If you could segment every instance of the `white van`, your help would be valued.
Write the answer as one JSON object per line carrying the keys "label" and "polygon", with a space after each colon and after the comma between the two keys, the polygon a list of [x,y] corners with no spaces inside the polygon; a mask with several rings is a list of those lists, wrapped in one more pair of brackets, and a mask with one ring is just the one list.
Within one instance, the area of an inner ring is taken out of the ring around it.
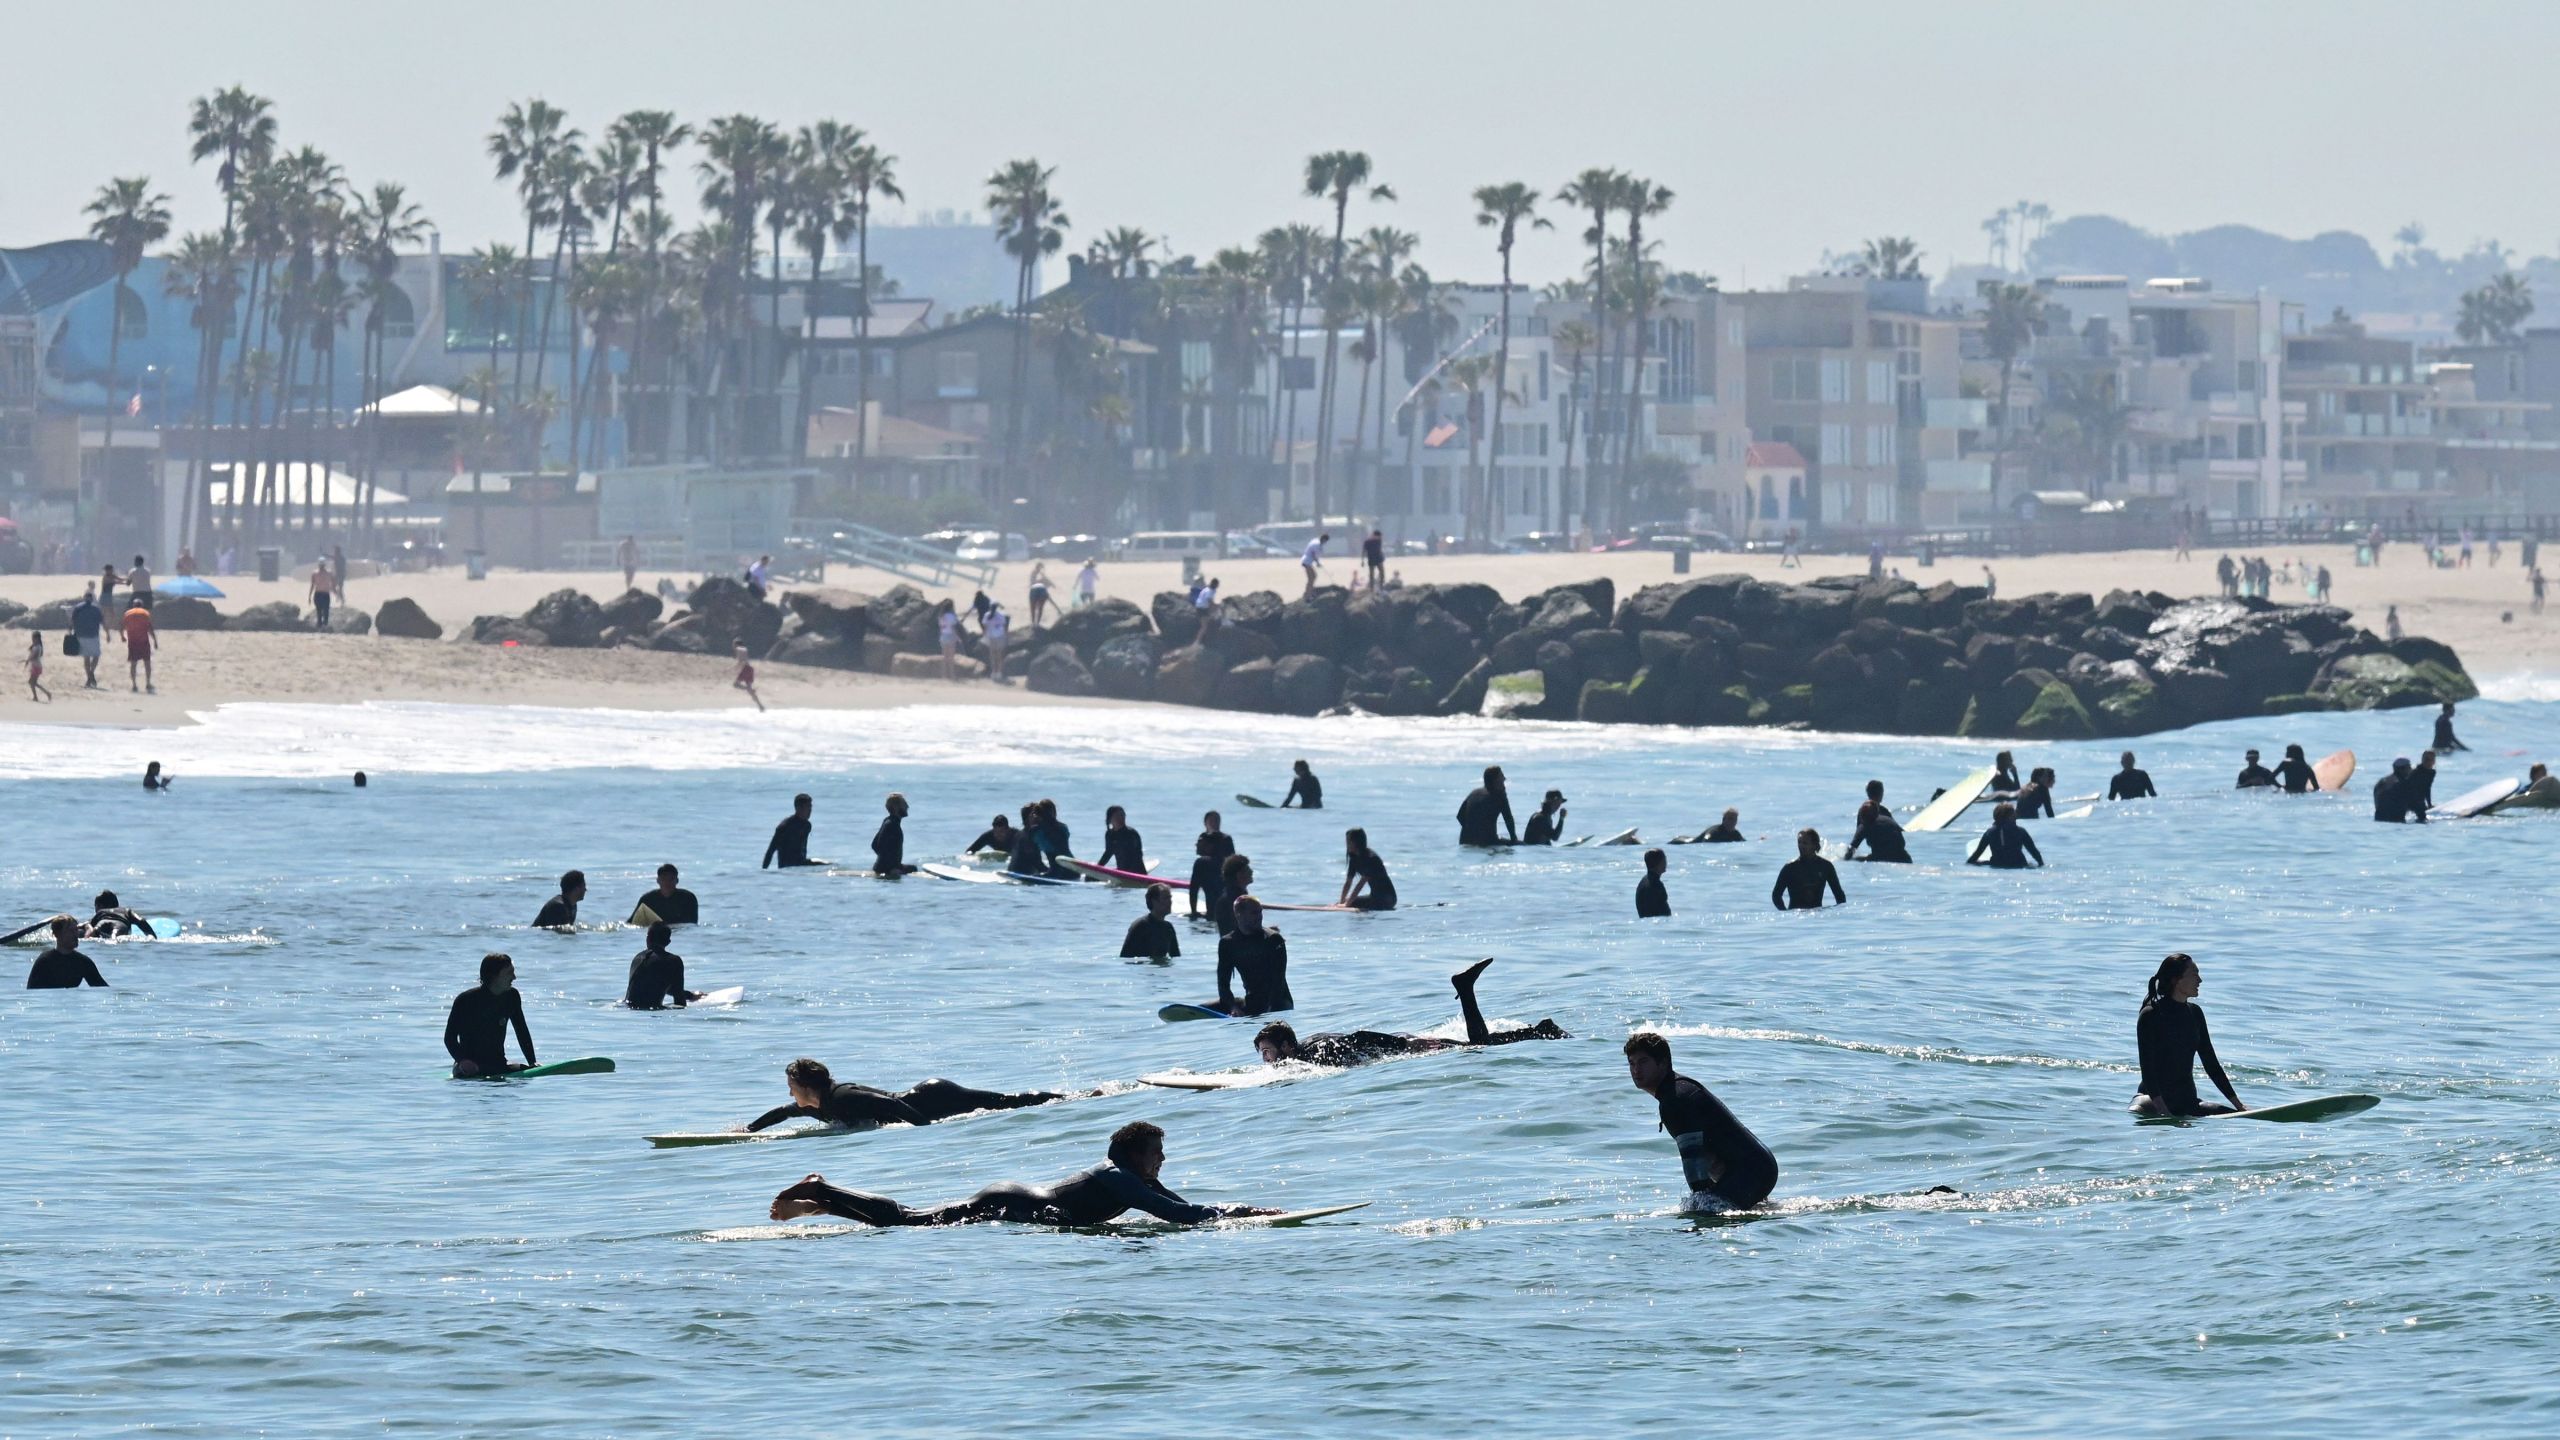
{"label": "white van", "polygon": [[1113,558],[1124,561],[1173,561],[1220,558],[1222,552],[1220,535],[1213,531],[1173,531],[1169,532],[1139,532],[1119,541]]}
{"label": "white van", "polygon": [[976,531],[966,536],[956,550],[957,558],[983,562],[1020,562],[1030,559],[1030,545],[1027,537],[1018,533],[1002,533],[991,531]]}

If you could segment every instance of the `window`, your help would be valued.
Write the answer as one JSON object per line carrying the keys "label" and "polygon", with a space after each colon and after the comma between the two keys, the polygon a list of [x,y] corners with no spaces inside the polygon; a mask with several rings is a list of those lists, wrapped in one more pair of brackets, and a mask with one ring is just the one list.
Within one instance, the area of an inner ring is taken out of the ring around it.
{"label": "window", "polygon": [[1890,322],[1882,320],[1871,320],[1869,326],[1871,347],[1881,349],[1892,348],[1895,342],[1894,335],[1894,327]]}
{"label": "window", "polygon": [[1848,399],[1849,369],[1847,360],[1827,357],[1820,362],[1820,399],[1826,403],[1845,403]]}
{"label": "window", "polygon": [[1867,494],[1865,520],[1871,525],[1887,525],[1895,523],[1895,487],[1891,484],[1878,482],[1867,485]]}
{"label": "window", "polygon": [[1835,523],[1843,523],[1851,519],[1853,485],[1844,481],[1828,481],[1823,483],[1821,493],[1823,508],[1822,513],[1824,520]]}
{"label": "window", "polygon": [[129,287],[119,283],[116,290],[116,306],[118,331],[122,340],[128,342],[142,341],[148,339],[149,327],[148,310],[141,298]]}
{"label": "window", "polygon": [[1188,384],[1206,381],[1211,375],[1211,345],[1205,341],[1183,341],[1181,348],[1181,379]]}
{"label": "window", "polygon": [[1774,399],[1811,402],[1822,398],[1820,369],[1816,361],[1808,358],[1791,359],[1781,358],[1772,363],[1772,390]]}
{"label": "window", "polygon": [[2243,393],[2254,395],[2259,392],[2259,363],[2252,360],[2243,360],[2236,363],[2236,388]]}
{"label": "window", "polygon": [[1870,359],[1866,365],[1867,382],[1866,401],[1871,404],[1883,404],[1892,403],[1894,396],[1895,377],[1894,362],[1888,359]]}
{"label": "window", "polygon": [[1851,450],[1851,426],[1845,424],[1827,423],[1821,426],[1817,458],[1821,463],[1845,466],[1855,463]]}
{"label": "window", "polygon": [[974,396],[978,390],[978,356],[975,352],[954,350],[938,353],[935,358],[937,396],[945,398]]}
{"label": "window", "polygon": [[1891,466],[1897,464],[1898,440],[1896,428],[1891,425],[1869,425],[1867,429],[1867,448],[1868,464],[1876,466]]}
{"label": "window", "polygon": [[408,295],[397,288],[388,288],[376,304],[372,319],[379,324],[382,336],[387,340],[405,341],[415,337],[415,309]]}

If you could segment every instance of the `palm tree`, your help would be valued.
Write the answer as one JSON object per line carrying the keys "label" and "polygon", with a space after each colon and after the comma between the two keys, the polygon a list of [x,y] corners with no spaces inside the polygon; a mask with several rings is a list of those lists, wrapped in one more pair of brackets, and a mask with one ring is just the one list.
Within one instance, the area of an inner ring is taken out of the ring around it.
{"label": "palm tree", "polygon": [[2466,344],[2511,345],[2517,343],[2522,323],[2535,309],[2529,285],[2522,275],[2510,269],[2461,296],[2457,335]]}
{"label": "palm tree", "polygon": [[457,275],[462,288],[473,297],[488,328],[489,362],[484,374],[495,375],[499,369],[498,354],[501,335],[500,319],[522,266],[521,256],[511,246],[494,242],[469,254]]}
{"label": "palm tree", "polygon": [[[201,232],[183,237],[169,259],[163,286],[169,296],[190,302],[190,322],[198,332],[200,365],[208,367],[218,358],[223,327],[229,323],[239,295],[238,268],[231,244],[219,232]],[[196,540],[196,507],[205,490],[205,446],[201,427],[210,423],[206,415],[214,379],[200,370],[196,403],[198,435],[192,450],[189,483],[182,495],[178,534],[182,546],[191,546]]]}
{"label": "palm tree", "polygon": [[[1627,287],[1633,334],[1633,362],[1628,380],[1624,444],[1620,451],[1619,489],[1624,489],[1628,468],[1637,457],[1643,413],[1642,385],[1649,338],[1649,313],[1656,283],[1647,259],[1647,245],[1643,237],[1644,220],[1666,211],[1674,196],[1668,188],[1631,176],[1619,203],[1628,220],[1628,260]],[[1613,495],[1612,516],[1618,514]]]}
{"label": "palm tree", "polygon": [[1138,228],[1123,226],[1106,231],[1088,246],[1086,261],[1114,281],[1146,278],[1150,270],[1149,254],[1161,246],[1161,240]]}
{"label": "palm tree", "polygon": [[[698,229],[695,234],[721,240],[726,248],[719,255],[707,257],[720,273],[705,276],[705,324],[725,349],[719,369],[725,415],[714,437],[713,456],[721,459],[743,430],[743,393],[751,384],[750,368],[739,344],[748,338],[749,275],[759,217],[768,211],[780,178],[786,143],[772,124],[744,114],[731,114],[708,123],[699,136],[703,157],[696,165],[704,207],[723,224],[721,230]],[[734,382],[724,373],[732,368],[739,372]]]}
{"label": "palm tree", "polygon": [[[1287,335],[1285,354],[1276,349],[1272,358],[1280,373],[1273,388],[1276,403],[1281,403],[1284,414],[1272,437],[1272,463],[1284,465],[1283,494],[1294,490],[1296,388],[1293,374],[1317,247],[1323,245],[1323,233],[1311,225],[1295,224],[1266,230],[1256,241],[1262,255],[1264,272]],[[1277,400],[1285,388],[1285,403]]]}
{"label": "palm tree", "polygon": [[1503,390],[1495,374],[1495,358],[1478,354],[1460,357],[1447,363],[1440,373],[1445,387],[1461,394],[1468,439],[1468,462],[1460,504],[1462,523],[1472,528],[1472,519],[1484,502],[1485,478],[1479,456],[1484,414],[1483,391],[1488,384]]}
{"label": "palm tree", "polygon": [[114,279],[110,297],[110,344],[106,378],[109,402],[100,461],[102,476],[112,470],[114,429],[118,411],[122,408],[118,371],[125,299],[130,292],[126,283],[148,250],[166,238],[172,229],[167,195],[153,192],[147,177],[118,178],[101,187],[84,212],[91,217],[89,236],[108,247]]}
{"label": "palm tree", "polygon": [[[384,396],[388,303],[400,293],[396,285],[399,249],[416,244],[429,225],[421,209],[409,201],[403,185],[378,182],[369,194],[359,199],[355,212],[358,258],[367,307],[359,388],[363,407],[375,407]],[[369,536],[373,530],[379,455],[380,417],[377,413],[366,426],[366,453],[361,477],[360,528]]]}
{"label": "palm tree", "polygon": [[2054,409],[2070,426],[2076,454],[2094,497],[2102,497],[2117,473],[2117,458],[2128,434],[2131,408],[2121,403],[2118,376],[2111,370],[2058,385]]}
{"label": "palm tree", "polygon": [[2006,269],[2005,260],[2008,249],[2009,226],[2012,212],[2006,206],[1981,221],[1980,229],[1988,238],[1987,263],[1996,269]]}
{"label": "palm tree", "polygon": [[[543,167],[550,198],[545,208],[555,237],[545,286],[541,317],[535,338],[535,367],[531,388],[542,391],[553,318],[564,282],[563,261],[565,254],[574,265],[574,247],[591,229],[593,216],[585,207],[585,195],[596,172],[582,149],[580,132],[573,130],[565,134],[546,159]],[[570,337],[570,373],[574,379],[577,342],[573,325]],[[543,456],[537,447],[535,466],[539,469]],[[537,432],[536,447],[542,444],[541,434]]]}
{"label": "palm tree", "polygon": [[1013,311],[1016,318],[1005,469],[1008,479],[1019,483],[1018,466],[1027,399],[1028,325],[1039,259],[1059,252],[1071,223],[1050,191],[1057,170],[1028,158],[1010,162],[987,179],[987,204],[996,221],[999,244],[1017,263],[1017,281]]}
{"label": "palm tree", "polygon": [[1331,199],[1335,219],[1322,299],[1326,344],[1318,389],[1317,444],[1314,463],[1312,500],[1316,519],[1321,521],[1328,510],[1327,474],[1330,455],[1338,339],[1343,320],[1347,318],[1349,299],[1343,292],[1347,206],[1352,193],[1365,187],[1370,201],[1393,201],[1396,197],[1392,187],[1369,183],[1371,159],[1364,151],[1330,151],[1311,156],[1306,163],[1304,193],[1310,198]]}
{"label": "palm tree", "polygon": [[1592,402],[1585,422],[1591,425],[1593,438],[1586,456],[1585,515],[1587,524],[1592,497],[1601,494],[1601,471],[1605,461],[1605,430],[1600,422],[1604,413],[1601,406],[1602,370],[1609,340],[1607,266],[1608,216],[1618,208],[1627,187],[1627,176],[1613,168],[1587,168],[1556,192],[1559,201],[1590,212],[1593,222],[1583,237],[1593,248],[1590,300],[1592,313],[1591,328],[1594,335]]}
{"label": "palm tree", "polygon": [[2007,282],[1988,283],[1983,290],[1986,351],[2000,363],[2000,389],[1996,399],[1997,413],[1991,483],[1994,504],[1999,502],[2002,471],[2012,429],[2009,403],[2015,361],[2019,353],[2029,346],[2043,319],[2043,301],[2032,286]]}
{"label": "palm tree", "polygon": [[[637,324],[634,328],[630,369],[634,384],[642,383],[646,372],[647,346],[654,324],[660,275],[660,245],[667,228],[660,209],[663,196],[661,180],[666,154],[693,138],[693,132],[669,111],[633,110],[616,119],[608,129],[608,142],[624,142],[639,148],[641,158],[635,174],[633,196],[647,200],[646,223],[639,228],[645,254]],[[644,452],[663,460],[666,446],[664,428],[671,410],[662,391],[659,409],[660,428],[655,443]],[[643,450],[639,434],[627,433],[626,442],[635,453]]]}
{"label": "palm tree", "polygon": [[191,159],[198,161],[221,156],[215,179],[225,198],[224,240],[227,244],[236,243],[234,220],[239,188],[246,170],[266,163],[276,151],[277,129],[271,101],[235,86],[195,100],[190,113]]}
{"label": "palm tree", "polygon": [[[853,238],[857,228],[850,174],[856,158],[865,147],[862,130],[830,118],[802,128],[794,144],[791,160],[797,204],[794,237],[810,259],[811,269],[804,307],[803,337],[814,337],[816,315],[823,286],[822,273],[829,239],[841,244]],[[790,453],[795,459],[805,457],[814,378],[814,350],[804,349],[799,366],[798,423]]]}
{"label": "palm tree", "polygon": [[[1267,277],[1260,253],[1247,247],[1218,250],[1202,273],[1217,306],[1218,322],[1212,333],[1213,370],[1219,393],[1220,407],[1226,415],[1222,437],[1212,434],[1211,455],[1225,454],[1241,459],[1247,451],[1242,417],[1243,398],[1260,359],[1267,298]],[[1212,508],[1223,513],[1220,493],[1212,496]]]}
{"label": "palm tree", "polygon": [[[549,163],[554,150],[564,143],[575,144],[581,137],[578,131],[566,129],[566,113],[539,98],[510,104],[484,143],[499,180],[514,178],[525,217],[525,231],[521,254],[529,259],[533,255],[538,226],[547,220],[556,180]],[[520,389],[523,378],[524,347],[532,327],[530,284],[526,285],[520,301],[515,333],[514,373],[510,388]]]}
{"label": "palm tree", "polygon": [[1883,280],[1907,280],[1923,278],[1919,262],[1922,253],[1914,241],[1907,237],[1883,236],[1863,242],[1858,267],[1860,273]]}
{"label": "palm tree", "polygon": [[[1370,371],[1375,370],[1377,387],[1378,441],[1372,455],[1383,456],[1387,373],[1385,344],[1387,322],[1399,307],[1402,270],[1419,245],[1419,236],[1390,226],[1372,227],[1355,244],[1352,261],[1367,318],[1360,405],[1352,434],[1354,457],[1362,453],[1368,412]],[[1356,471],[1350,477],[1356,498],[1358,477]]]}
{"label": "palm tree", "polygon": [[[1536,214],[1540,194],[1518,181],[1479,187],[1472,193],[1477,206],[1477,224],[1496,229],[1501,271],[1501,286],[1495,370],[1498,380],[1495,390],[1491,454],[1492,469],[1499,476],[1504,450],[1503,420],[1508,380],[1509,341],[1512,333],[1511,312],[1513,252],[1519,229],[1524,223],[1539,229],[1553,228],[1549,222]],[[1472,537],[1489,542],[1493,538],[1494,514],[1489,508],[1483,519],[1481,532]]]}
{"label": "palm tree", "polygon": [[870,324],[873,308],[873,275],[868,260],[868,234],[875,195],[900,201],[905,198],[895,179],[896,158],[867,143],[849,158],[845,179],[855,226],[858,279],[856,330],[856,387],[857,415],[855,460],[857,475],[867,459],[868,391],[871,371]]}

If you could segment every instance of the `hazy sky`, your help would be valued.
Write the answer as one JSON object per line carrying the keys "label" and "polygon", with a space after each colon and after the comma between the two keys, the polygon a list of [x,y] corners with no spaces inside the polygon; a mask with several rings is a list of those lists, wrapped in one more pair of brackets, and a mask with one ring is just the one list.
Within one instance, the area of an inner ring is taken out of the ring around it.
{"label": "hazy sky", "polygon": [[[893,153],[916,206],[977,208],[988,172],[1020,155],[1056,165],[1075,246],[1111,225],[1138,225],[1202,256],[1278,222],[1321,217],[1298,193],[1304,156],[1317,149],[1363,148],[1402,199],[1353,216],[1418,231],[1435,273],[1491,278],[1490,234],[1473,226],[1472,188],[1515,178],[1547,191],[1589,164],[1627,167],[1674,189],[1676,204],[1653,228],[1670,263],[1761,286],[1878,232],[1916,235],[1931,268],[1982,257],[1981,218],[2019,198],[2173,231],[2238,220],[2292,235],[2353,228],[2377,242],[2413,218],[2448,252],[2490,235],[2532,255],[2560,246],[2560,109],[2549,92],[2560,5],[2469,0],[2154,0],[2141,4],[1867,0],[1784,3],[1293,0],[1276,6],[1130,0],[1003,4],[972,0],[776,0],[714,7],[697,0],[458,0],[379,6],[309,0],[127,0],[114,4],[12,3],[0,17],[0,245],[78,234],[82,204],[109,175],[145,174],[176,197],[182,227],[219,222],[210,171],[189,167],[183,126],[190,98],[236,82],[275,99],[287,142],[318,144],[360,182],[403,180],[455,249],[521,234],[509,192],[490,179],[482,140],[508,100],[540,95],[592,134],[626,108],[672,108],[691,120],[742,109],[790,126],[830,115],[865,127]],[[1559,214],[1556,230],[1523,243],[1521,277],[1543,282],[1571,265],[1581,225]]]}

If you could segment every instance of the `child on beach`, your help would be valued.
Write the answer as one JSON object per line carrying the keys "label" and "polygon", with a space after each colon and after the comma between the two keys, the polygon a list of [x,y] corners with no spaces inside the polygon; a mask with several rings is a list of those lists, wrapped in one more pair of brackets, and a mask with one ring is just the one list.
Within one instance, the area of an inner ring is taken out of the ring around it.
{"label": "child on beach", "polygon": [[755,689],[755,670],[744,642],[733,642],[733,654],[738,666],[733,682],[733,688],[745,691],[755,703],[760,713],[767,710]]}
{"label": "child on beach", "polygon": [[42,684],[45,640],[41,634],[31,636],[26,662],[31,701],[51,702],[52,698],[49,689]]}

